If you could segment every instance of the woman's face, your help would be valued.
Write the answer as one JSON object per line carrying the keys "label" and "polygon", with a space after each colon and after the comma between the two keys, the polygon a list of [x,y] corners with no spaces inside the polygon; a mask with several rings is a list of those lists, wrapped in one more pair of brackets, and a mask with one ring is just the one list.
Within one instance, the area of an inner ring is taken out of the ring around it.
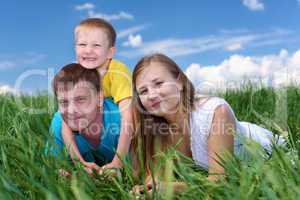
{"label": "woman's face", "polygon": [[178,79],[178,78],[173,76],[163,64],[158,62],[151,62],[150,65],[146,66],[138,75],[135,82],[138,95],[142,104],[147,111],[152,114],[158,116],[163,117],[171,115],[176,113],[179,107],[180,97],[181,99],[180,92],[182,89],[182,85]]}

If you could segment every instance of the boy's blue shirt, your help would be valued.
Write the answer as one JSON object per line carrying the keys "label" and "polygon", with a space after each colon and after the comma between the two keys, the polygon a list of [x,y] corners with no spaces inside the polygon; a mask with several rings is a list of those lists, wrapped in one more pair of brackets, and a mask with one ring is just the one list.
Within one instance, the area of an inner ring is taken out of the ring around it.
{"label": "boy's blue shirt", "polygon": [[[95,162],[101,165],[111,162],[115,154],[117,148],[120,132],[121,119],[119,110],[118,105],[115,104],[111,98],[105,98],[103,104],[103,110],[102,117],[103,115],[102,124],[102,130],[100,143],[96,149],[79,133],[75,133],[75,137],[76,143],[81,154],[85,161],[90,162]],[[58,157],[62,152],[64,144],[61,132],[62,124],[62,117],[60,112],[56,112],[52,120],[50,130],[54,137],[54,142],[56,145],[56,147],[50,147],[50,153],[56,157]]]}

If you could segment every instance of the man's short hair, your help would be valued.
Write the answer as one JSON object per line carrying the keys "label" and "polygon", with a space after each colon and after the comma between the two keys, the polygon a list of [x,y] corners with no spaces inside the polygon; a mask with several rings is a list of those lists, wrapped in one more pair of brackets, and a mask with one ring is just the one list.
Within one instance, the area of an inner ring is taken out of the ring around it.
{"label": "man's short hair", "polygon": [[97,92],[100,92],[101,88],[101,79],[96,69],[88,69],[77,63],[72,63],[63,67],[55,76],[53,80],[53,90],[56,97],[57,93],[60,88],[60,86],[65,87],[70,85],[74,87],[74,85],[81,81],[85,81],[91,83],[91,85],[95,88]]}

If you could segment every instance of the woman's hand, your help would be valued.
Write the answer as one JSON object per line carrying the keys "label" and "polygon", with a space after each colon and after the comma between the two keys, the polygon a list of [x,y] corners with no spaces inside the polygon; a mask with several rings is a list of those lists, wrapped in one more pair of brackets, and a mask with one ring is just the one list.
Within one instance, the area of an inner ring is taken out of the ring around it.
{"label": "woman's hand", "polygon": [[142,197],[144,198],[146,193],[152,196],[154,191],[161,193],[163,193],[169,188],[167,187],[172,187],[172,189],[173,193],[177,193],[182,192],[187,189],[187,185],[183,182],[169,182],[171,183],[163,182],[156,182],[156,184],[154,184],[150,182],[149,182],[145,184],[147,185],[138,185],[134,186],[130,192],[130,194],[134,196],[135,197]]}
{"label": "woman's hand", "polygon": [[151,183],[149,183],[145,185],[135,185],[130,192],[130,195],[136,199],[145,199],[146,193],[148,193],[151,197],[153,190],[152,186],[153,187]]}

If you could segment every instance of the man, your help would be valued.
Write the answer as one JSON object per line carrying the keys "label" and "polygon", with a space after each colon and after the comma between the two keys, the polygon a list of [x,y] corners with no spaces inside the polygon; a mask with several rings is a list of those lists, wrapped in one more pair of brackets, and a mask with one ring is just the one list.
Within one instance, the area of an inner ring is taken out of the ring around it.
{"label": "man", "polygon": [[[89,173],[93,169],[99,170],[101,165],[111,162],[115,154],[115,150],[117,146],[120,132],[120,115],[118,107],[111,99],[104,99],[99,76],[96,69],[87,69],[78,64],[69,64],[62,68],[54,78],[53,85],[54,93],[57,99],[59,111],[53,117],[50,130],[54,137],[55,146],[50,146],[50,153],[56,157],[60,156],[64,147],[64,139],[61,133],[62,132],[62,118],[72,130],[74,134],[75,140],[80,154],[84,160],[81,159]],[[69,152],[70,154],[75,152]]]}

